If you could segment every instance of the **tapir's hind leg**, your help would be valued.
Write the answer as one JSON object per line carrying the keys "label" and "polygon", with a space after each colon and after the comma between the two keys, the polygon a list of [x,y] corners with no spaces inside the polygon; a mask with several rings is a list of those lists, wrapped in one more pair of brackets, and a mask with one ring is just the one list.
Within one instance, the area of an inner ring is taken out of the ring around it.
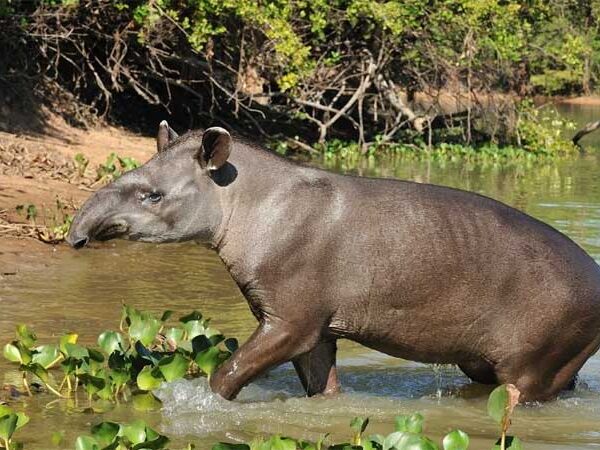
{"label": "tapir's hind leg", "polygon": [[554,399],[562,390],[569,389],[578,372],[590,356],[597,351],[600,344],[600,335],[588,343],[577,353],[561,361],[554,355],[548,353],[543,357],[539,358],[533,363],[529,360],[515,358],[514,360],[498,364],[497,373],[499,383],[513,383],[521,393],[521,401],[544,401]]}
{"label": "tapir's hind leg", "polygon": [[302,384],[308,396],[319,394],[331,394],[339,392],[339,385],[337,377],[336,364],[336,341],[326,341],[320,343],[312,350],[295,358],[293,363]]}
{"label": "tapir's hind leg", "polygon": [[476,360],[460,363],[458,366],[465,375],[475,382],[483,384],[496,384],[497,380],[493,365],[482,359],[480,360]]}

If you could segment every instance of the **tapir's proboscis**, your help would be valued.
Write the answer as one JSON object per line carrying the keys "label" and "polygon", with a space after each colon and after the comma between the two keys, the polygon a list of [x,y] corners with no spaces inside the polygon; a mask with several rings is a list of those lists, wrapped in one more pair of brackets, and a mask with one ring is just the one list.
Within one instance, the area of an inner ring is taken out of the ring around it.
{"label": "tapir's proboscis", "polygon": [[579,369],[600,345],[600,268],[578,245],[553,228],[505,204],[474,193],[429,184],[341,175],[296,163],[231,135],[219,126],[178,136],[164,120],[158,128],[158,153],[140,168],[132,170],[92,195],[75,216],[67,241],[77,249],[94,239],[123,238],[147,242],[200,241],[214,248],[241,290],[259,324],[253,334],[210,378],[212,391],[232,400],[246,384],[275,366],[291,360],[308,395],[337,392],[336,340],[348,339],[393,356],[426,363],[455,364],[472,380],[486,384],[513,383],[524,401],[551,399],[573,382]]}

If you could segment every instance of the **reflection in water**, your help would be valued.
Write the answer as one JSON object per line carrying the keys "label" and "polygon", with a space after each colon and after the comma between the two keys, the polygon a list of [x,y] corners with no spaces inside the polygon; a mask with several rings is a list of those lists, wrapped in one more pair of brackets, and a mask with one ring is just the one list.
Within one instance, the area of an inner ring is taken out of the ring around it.
{"label": "reflection in water", "polygon": [[[428,432],[437,437],[458,426],[472,435],[474,448],[488,448],[496,429],[485,415],[485,398],[488,388],[472,384],[455,368],[446,366],[435,368],[392,358],[344,341],[340,350],[340,370],[344,393],[334,398],[304,399],[293,369],[288,365],[278,368],[243,390],[240,399],[232,404],[209,393],[205,380],[179,381],[159,390],[166,405],[162,413],[146,414],[145,419],[177,437],[181,443],[194,438],[203,448],[218,439],[248,439],[260,432],[279,433],[315,439],[319,433],[332,432],[335,438],[348,437],[348,420],[355,415],[372,416],[371,432],[388,432],[396,414],[419,411],[426,415]],[[215,327],[227,334],[245,339],[255,327],[255,322],[237,288],[214,253],[196,244],[155,245],[118,242],[94,244],[94,248],[77,252],[61,247],[40,266],[26,269],[0,284],[0,343],[10,340],[16,323],[30,323],[44,342],[72,330],[81,332],[81,340],[89,345],[102,330],[117,328],[122,301],[156,312],[171,309],[181,313],[196,309],[213,318]],[[394,177],[457,187],[491,196],[521,209],[566,233],[600,261],[600,153],[591,152],[579,158],[560,162],[509,166],[400,161],[366,162],[363,168],[348,170],[341,166],[337,170],[371,176]],[[513,431],[526,439],[529,449],[588,448],[600,442],[600,358],[596,355],[583,368],[577,389],[548,404],[518,408]],[[84,414],[65,414],[66,405],[45,406],[51,399],[45,395],[27,401],[35,433],[23,439],[29,449],[46,448],[53,430],[67,430],[67,442],[88,430],[90,422],[106,419],[129,420],[132,415],[130,407],[118,407],[104,415],[91,418]],[[18,382],[19,374],[3,360],[0,364],[0,383]],[[580,123],[596,118],[586,108],[578,107]],[[585,138],[584,143],[600,148],[600,133]]]}

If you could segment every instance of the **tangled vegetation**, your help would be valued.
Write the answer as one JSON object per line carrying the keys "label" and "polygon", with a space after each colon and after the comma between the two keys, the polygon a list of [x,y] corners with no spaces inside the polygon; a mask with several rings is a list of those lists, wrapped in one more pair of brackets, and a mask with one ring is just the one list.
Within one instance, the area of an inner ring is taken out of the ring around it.
{"label": "tangled vegetation", "polygon": [[[405,1],[351,0],[235,1],[193,0],[61,0],[25,2],[14,0],[2,3],[3,34],[0,38],[0,82],[12,87],[31,79],[54,86],[52,99],[62,96],[85,103],[92,115],[109,116],[122,122],[152,128],[167,113],[186,127],[220,123],[265,140],[274,138],[307,151],[314,142],[322,143],[331,138],[357,142],[363,154],[372,142],[426,143],[428,149],[440,143],[457,143],[476,148],[483,144],[522,147],[528,151],[548,151],[546,139],[554,128],[523,126],[542,123],[522,105],[522,99],[537,94],[591,93],[598,83],[599,65],[598,0],[504,0],[415,0]],[[69,118],[85,122],[85,115],[70,102]],[[556,144],[560,151],[570,150],[565,141]]]}
{"label": "tangled vegetation", "polygon": [[[78,344],[78,333],[68,333],[60,337],[57,343],[40,345],[34,332],[25,325],[17,325],[14,340],[4,346],[3,354],[6,359],[18,365],[22,373],[23,387],[28,396],[35,395],[30,388],[33,378],[48,392],[60,398],[72,398],[77,403],[78,393],[84,393],[89,403],[81,412],[104,412],[102,408],[93,408],[96,401],[131,401],[136,409],[145,410],[160,408],[161,403],[151,392],[165,382],[201,376],[209,377],[237,348],[237,339],[226,338],[210,325],[210,321],[195,311],[180,318],[175,324],[171,323],[173,311],[165,311],[160,317],[123,305],[120,331],[108,330],[98,336],[97,347],[88,347]],[[443,438],[441,446],[423,434],[424,418],[419,414],[396,417],[394,431],[387,435],[364,435],[370,419],[355,417],[350,424],[353,434],[349,442],[325,444],[327,436],[323,436],[316,443],[279,436],[260,437],[249,443],[216,443],[212,450],[439,450],[466,450],[469,445],[469,436],[461,430],[453,430]],[[140,419],[130,423],[100,422],[92,426],[90,435],[79,436],[75,443],[75,450],[117,450],[166,449],[170,439],[156,431]],[[507,435],[513,409],[518,404],[519,393],[513,385],[503,385],[493,390],[488,399],[488,414],[499,426],[499,438],[493,450],[521,450],[520,439]],[[27,414],[5,404],[0,404],[0,448],[6,450],[22,449],[22,445],[13,439],[29,421]],[[62,437],[59,432],[52,439],[61,442]],[[59,384],[54,381],[57,374],[63,379]],[[194,448],[193,444],[188,444],[187,450]]]}

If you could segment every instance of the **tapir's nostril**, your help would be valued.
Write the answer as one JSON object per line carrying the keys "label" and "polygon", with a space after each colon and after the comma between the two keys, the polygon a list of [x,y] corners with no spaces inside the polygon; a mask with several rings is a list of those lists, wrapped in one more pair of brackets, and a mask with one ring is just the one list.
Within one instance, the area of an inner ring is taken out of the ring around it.
{"label": "tapir's nostril", "polygon": [[79,249],[85,246],[89,242],[89,238],[87,237],[82,237],[84,238],[79,238],[75,239],[70,242],[73,248],[78,249]]}

